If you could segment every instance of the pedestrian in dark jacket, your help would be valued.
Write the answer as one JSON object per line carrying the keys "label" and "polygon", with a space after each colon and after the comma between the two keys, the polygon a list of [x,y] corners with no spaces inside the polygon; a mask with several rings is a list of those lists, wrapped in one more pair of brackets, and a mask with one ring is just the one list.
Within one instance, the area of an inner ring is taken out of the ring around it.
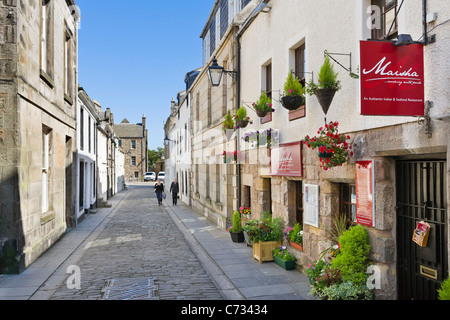
{"label": "pedestrian in dark jacket", "polygon": [[171,185],[170,190],[170,191],[172,194],[173,201],[173,205],[177,205],[177,202],[179,190],[179,185],[176,178],[174,180]]}
{"label": "pedestrian in dark jacket", "polygon": [[160,179],[158,179],[156,184],[155,185],[155,193],[156,193],[159,205],[162,205],[163,196],[164,190],[164,186]]}

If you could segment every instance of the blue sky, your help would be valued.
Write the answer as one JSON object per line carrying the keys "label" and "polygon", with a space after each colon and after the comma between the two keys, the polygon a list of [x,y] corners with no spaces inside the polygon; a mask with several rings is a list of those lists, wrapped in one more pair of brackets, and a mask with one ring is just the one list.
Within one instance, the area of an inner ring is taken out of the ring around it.
{"label": "blue sky", "polygon": [[76,0],[81,12],[81,28],[79,32],[79,83],[87,92],[91,98],[100,102],[103,110],[109,107],[114,115],[114,123],[120,123],[125,117],[132,123],[141,123],[143,114],[147,116],[147,126],[149,133],[149,149],[155,149],[163,146],[163,125],[170,113],[170,100],[185,88],[184,79],[186,73],[200,67],[202,63],[202,44],[200,36],[215,0],[174,0],[166,1],[144,0],[125,1],[113,0]]}

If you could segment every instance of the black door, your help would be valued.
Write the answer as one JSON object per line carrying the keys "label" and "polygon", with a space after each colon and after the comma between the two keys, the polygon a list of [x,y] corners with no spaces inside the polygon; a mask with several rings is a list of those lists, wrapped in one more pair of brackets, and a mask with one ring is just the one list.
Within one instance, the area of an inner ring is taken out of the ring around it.
{"label": "black door", "polygon": [[[447,210],[446,161],[401,161],[396,164],[397,214],[398,293],[401,300],[437,300],[437,290],[448,274]],[[414,231],[419,221],[425,221],[432,227],[426,247],[421,247],[412,241]]]}

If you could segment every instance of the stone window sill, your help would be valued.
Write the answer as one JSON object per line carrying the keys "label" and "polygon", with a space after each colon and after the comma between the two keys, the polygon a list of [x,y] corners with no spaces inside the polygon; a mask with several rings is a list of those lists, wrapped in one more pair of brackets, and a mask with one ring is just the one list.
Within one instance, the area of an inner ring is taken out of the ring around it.
{"label": "stone window sill", "polygon": [[41,216],[40,222],[41,220],[41,225],[44,225],[50,222],[56,218],[56,213],[53,211],[49,211],[45,213]]}

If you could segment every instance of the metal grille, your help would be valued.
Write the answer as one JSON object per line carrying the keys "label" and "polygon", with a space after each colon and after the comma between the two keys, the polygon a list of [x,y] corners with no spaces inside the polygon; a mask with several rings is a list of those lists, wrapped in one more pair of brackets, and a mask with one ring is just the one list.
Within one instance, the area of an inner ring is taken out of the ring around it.
{"label": "metal grille", "polygon": [[102,294],[99,300],[158,300],[158,288],[155,284],[156,278],[135,278],[133,279],[113,279],[105,281],[105,287],[101,290]]}
{"label": "metal grille", "polygon": [[[437,298],[437,290],[448,272],[447,227],[447,208],[446,161],[406,161],[397,163],[396,169],[397,173],[397,231],[398,253],[398,285],[400,299],[408,299],[433,300]],[[412,235],[419,221],[424,221],[430,224],[431,231],[427,246],[423,248],[412,243]]]}

